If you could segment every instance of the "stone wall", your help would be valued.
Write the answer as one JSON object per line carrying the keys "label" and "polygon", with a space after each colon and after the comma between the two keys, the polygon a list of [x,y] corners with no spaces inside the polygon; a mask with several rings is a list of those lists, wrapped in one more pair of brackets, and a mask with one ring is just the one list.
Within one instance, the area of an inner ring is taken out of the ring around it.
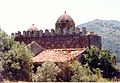
{"label": "stone wall", "polygon": [[36,42],[44,48],[48,49],[61,48],[80,48],[89,46],[89,41],[88,36],[83,36],[76,35],[72,36],[54,36],[46,37],[48,36],[42,37],[25,37],[27,38],[23,37],[16,37],[15,40],[18,41],[22,42],[22,41],[27,44],[32,43],[30,42],[35,41]]}
{"label": "stone wall", "polygon": [[87,34],[86,28],[84,26],[81,32],[79,28],[75,28],[75,31],[66,31],[65,29],[63,33],[56,32],[54,29],[51,29],[51,31],[47,30],[47,29],[43,32],[42,30],[36,31],[23,31],[23,33],[19,32],[14,34],[12,32],[12,36],[16,37],[15,38],[15,42],[16,41],[22,42],[22,41],[26,44],[28,44],[32,42],[33,41],[34,41],[40,45],[44,48],[49,49],[65,48],[78,48],[89,47],[90,45],[94,45],[100,48],[101,48],[101,37],[96,35],[92,32],[88,35]]}
{"label": "stone wall", "polygon": [[89,35],[90,45],[94,45],[101,49],[102,46],[101,41],[101,37],[96,35]]}

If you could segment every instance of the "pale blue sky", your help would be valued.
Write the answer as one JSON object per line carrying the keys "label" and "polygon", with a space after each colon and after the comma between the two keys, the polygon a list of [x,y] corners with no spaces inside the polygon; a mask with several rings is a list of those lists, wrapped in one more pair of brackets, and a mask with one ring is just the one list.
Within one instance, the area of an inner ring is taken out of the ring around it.
{"label": "pale blue sky", "polygon": [[55,27],[55,23],[59,16],[64,13],[65,10],[74,20],[76,24],[76,25],[84,23],[95,19],[108,20],[119,20],[120,22],[120,0],[0,0],[0,24],[2,29],[9,34],[10,34],[13,32],[21,31],[26,30],[34,23],[38,28],[39,29],[50,29]]}

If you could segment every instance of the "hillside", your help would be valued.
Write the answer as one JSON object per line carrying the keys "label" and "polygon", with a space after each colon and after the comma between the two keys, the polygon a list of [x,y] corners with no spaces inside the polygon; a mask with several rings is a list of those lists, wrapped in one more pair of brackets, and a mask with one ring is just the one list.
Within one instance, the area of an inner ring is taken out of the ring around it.
{"label": "hillside", "polygon": [[80,28],[84,26],[85,27],[86,27],[88,31],[93,31],[98,34],[101,35],[102,39],[102,49],[105,49],[111,52],[112,53],[116,54],[117,60],[119,63],[120,61],[120,21],[112,20],[103,20],[95,19],[95,20],[87,22],[88,23],[81,24],[76,27],[79,27]]}

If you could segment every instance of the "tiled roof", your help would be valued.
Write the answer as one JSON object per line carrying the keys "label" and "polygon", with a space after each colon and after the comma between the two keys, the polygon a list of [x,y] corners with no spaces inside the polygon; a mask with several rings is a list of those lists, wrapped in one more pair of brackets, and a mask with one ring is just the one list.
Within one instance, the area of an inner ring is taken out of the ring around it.
{"label": "tiled roof", "polygon": [[84,52],[85,49],[80,48],[78,49],[55,49],[45,50],[43,51],[39,54],[33,58],[33,62],[37,62],[37,63],[46,61],[57,62],[62,62],[71,60],[75,58],[80,55],[80,54]]}
{"label": "tiled roof", "polygon": [[64,22],[73,22],[74,23],[73,19],[72,18],[72,17],[67,14],[66,13],[66,12],[58,18],[57,23]]}

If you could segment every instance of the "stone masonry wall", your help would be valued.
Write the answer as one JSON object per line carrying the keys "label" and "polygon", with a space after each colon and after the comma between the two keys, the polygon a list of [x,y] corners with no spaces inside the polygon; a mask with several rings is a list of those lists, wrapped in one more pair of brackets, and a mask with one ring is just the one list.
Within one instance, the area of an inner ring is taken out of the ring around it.
{"label": "stone masonry wall", "polygon": [[101,37],[99,36],[93,35],[89,35],[90,45],[94,45],[101,49],[102,46],[101,41]]}
{"label": "stone masonry wall", "polygon": [[94,45],[100,48],[101,48],[100,37],[94,36],[83,36],[75,35],[73,36],[56,36],[46,37],[48,36],[44,37],[25,37],[27,38],[23,37],[19,38],[20,37],[16,37],[15,40],[18,41],[22,42],[22,41],[26,44],[28,44],[32,42],[33,41],[35,41],[36,42],[44,48],[49,49],[65,48],[78,48],[89,47],[90,45]]}
{"label": "stone masonry wall", "polygon": [[54,29],[53,30],[52,28],[50,33],[49,30],[46,29],[44,33],[42,30],[36,31],[31,31],[33,32],[27,31],[23,31],[23,34],[20,34],[22,33],[18,31],[18,33],[13,34],[12,32],[12,36],[16,37],[15,38],[15,41],[24,42],[26,44],[28,44],[32,42],[33,41],[34,41],[44,48],[49,49],[65,48],[78,48],[89,47],[90,45],[94,45],[98,47],[99,48],[101,48],[101,37],[97,35],[96,36],[93,32],[88,35],[87,36],[87,32],[85,28],[85,26],[82,31],[81,33],[79,28],[75,28],[77,29],[74,31],[69,31],[63,30],[65,31],[61,34],[62,33],[56,33]]}

